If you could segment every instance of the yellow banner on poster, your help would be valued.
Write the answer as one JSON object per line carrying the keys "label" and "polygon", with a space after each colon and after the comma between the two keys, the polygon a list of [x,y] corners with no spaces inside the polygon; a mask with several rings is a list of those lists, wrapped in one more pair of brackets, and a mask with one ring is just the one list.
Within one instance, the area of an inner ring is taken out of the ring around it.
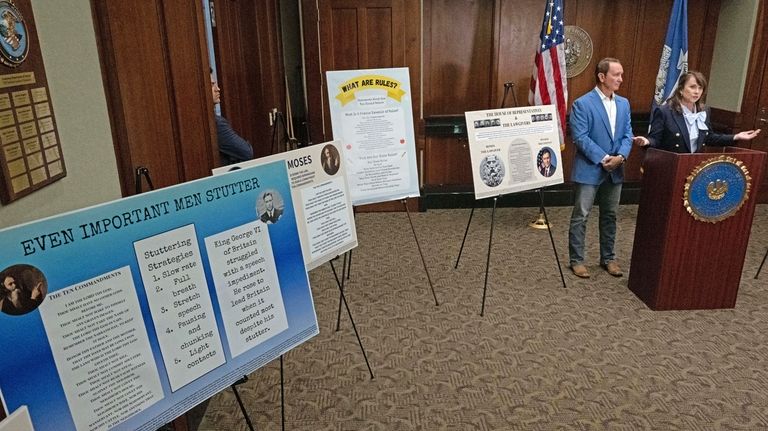
{"label": "yellow banner on poster", "polygon": [[403,95],[405,95],[405,91],[401,89],[402,85],[400,82],[389,77],[378,75],[365,75],[350,79],[339,85],[339,94],[335,96],[343,106],[355,99],[355,94],[357,91],[371,89],[381,89],[386,91],[388,97],[400,102]]}

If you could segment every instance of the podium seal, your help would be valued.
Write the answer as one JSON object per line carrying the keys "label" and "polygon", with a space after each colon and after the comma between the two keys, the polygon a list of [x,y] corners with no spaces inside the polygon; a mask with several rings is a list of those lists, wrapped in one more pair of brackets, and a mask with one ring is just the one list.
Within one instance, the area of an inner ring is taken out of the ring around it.
{"label": "podium seal", "polygon": [[716,223],[726,219],[735,214],[749,198],[752,179],[742,161],[726,155],[721,155],[706,160],[694,168],[686,180],[684,187],[684,205],[686,209],[695,219],[703,222]]}

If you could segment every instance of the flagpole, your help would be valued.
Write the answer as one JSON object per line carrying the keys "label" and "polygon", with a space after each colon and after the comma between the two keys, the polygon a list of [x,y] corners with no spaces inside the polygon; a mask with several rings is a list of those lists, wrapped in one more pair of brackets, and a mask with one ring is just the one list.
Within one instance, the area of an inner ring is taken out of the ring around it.
{"label": "flagpole", "polygon": [[[560,139],[560,150],[564,151],[565,130],[565,115],[567,108],[567,85],[564,41],[564,9],[562,0],[547,0],[544,12],[540,36],[540,44],[536,51],[529,95],[529,106],[554,104],[557,109],[557,122]],[[552,225],[547,223],[542,200],[540,205],[538,217],[529,223],[529,227],[537,229],[549,229]]]}

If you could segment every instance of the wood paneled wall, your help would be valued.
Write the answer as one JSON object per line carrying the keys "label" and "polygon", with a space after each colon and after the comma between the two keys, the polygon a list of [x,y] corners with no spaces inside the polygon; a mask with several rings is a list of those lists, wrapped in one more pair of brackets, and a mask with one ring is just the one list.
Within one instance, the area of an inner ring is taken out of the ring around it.
{"label": "wood paneled wall", "polygon": [[414,113],[418,119],[418,108],[421,102],[421,67],[420,63],[421,47],[421,16],[419,0],[301,0],[303,20],[304,55],[306,71],[307,111],[312,142],[323,142],[332,138],[332,134],[325,83],[325,71],[332,70],[401,67],[409,67]]}
{"label": "wood paneled wall", "polygon": [[424,116],[458,114],[462,114],[466,111],[486,109],[497,107],[492,98],[495,86],[493,77],[496,70],[494,62],[495,48],[494,6],[498,2],[488,1],[432,0],[424,2],[424,86]]}
{"label": "wood paneled wall", "polygon": [[[760,2],[747,75],[747,81],[740,113],[735,114],[735,120],[731,122],[734,128],[741,130],[762,129],[761,135],[749,142],[748,147],[755,150],[768,152],[768,7],[764,2]],[[758,192],[758,202],[763,203],[768,202],[768,169],[765,169]]]}
{"label": "wood paneled wall", "polygon": [[[424,0],[424,116],[454,114],[461,114],[465,111],[498,107],[505,82],[514,82],[518,105],[526,105],[534,55],[543,16],[545,2],[541,0],[496,0],[492,1],[440,0]],[[656,74],[673,0],[565,0],[565,25],[578,25],[591,36],[594,47],[593,59],[583,73],[569,80],[569,103],[595,85],[593,71],[598,59],[609,56],[619,58],[624,65],[625,77],[620,94],[629,98],[635,113],[648,112],[654,91]],[[689,0],[689,66],[707,75],[711,65],[720,0]]]}
{"label": "wood paneled wall", "polygon": [[[546,2],[542,0],[424,0],[424,118],[439,115],[462,115],[465,111],[496,108],[500,106],[504,82],[514,82],[514,96],[507,99],[506,106],[527,106],[531,72]],[[595,50],[585,71],[568,81],[569,109],[574,100],[595,87],[594,67],[602,57],[615,57],[621,60],[624,70],[624,82],[619,93],[630,100],[637,134],[646,134],[647,118],[655,88],[655,81],[673,0],[565,0],[565,25],[578,25],[590,35]],[[721,0],[688,0],[689,67],[709,75]],[[469,172],[456,173],[453,168],[458,155],[451,155],[450,151],[463,151],[460,146],[443,144],[454,141],[441,138],[432,144],[427,137],[426,165],[425,172],[450,172],[452,177],[425,178],[425,184],[456,184],[471,176]],[[642,156],[631,155],[625,171],[627,181],[640,181],[640,167]],[[569,177],[574,150],[567,136],[564,156],[565,176]]]}

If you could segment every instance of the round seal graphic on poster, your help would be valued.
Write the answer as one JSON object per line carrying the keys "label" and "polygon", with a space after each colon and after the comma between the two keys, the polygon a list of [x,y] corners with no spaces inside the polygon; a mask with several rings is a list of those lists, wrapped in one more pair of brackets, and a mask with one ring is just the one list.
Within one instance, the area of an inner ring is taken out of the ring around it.
{"label": "round seal graphic on poster", "polygon": [[17,67],[26,59],[29,47],[28,40],[28,33],[26,25],[20,12],[12,2],[5,0],[0,0],[0,62],[10,67]]}
{"label": "round seal graphic on poster", "polygon": [[482,159],[479,169],[480,176],[484,184],[489,187],[496,187],[501,183],[505,175],[505,167],[502,161],[498,155],[488,155]]}
{"label": "round seal graphic on poster", "polygon": [[684,205],[687,210],[695,219],[703,222],[716,223],[732,216],[740,209],[749,197],[752,179],[742,161],[726,155],[721,155],[704,161],[692,170],[691,174],[687,178],[684,188]]}

